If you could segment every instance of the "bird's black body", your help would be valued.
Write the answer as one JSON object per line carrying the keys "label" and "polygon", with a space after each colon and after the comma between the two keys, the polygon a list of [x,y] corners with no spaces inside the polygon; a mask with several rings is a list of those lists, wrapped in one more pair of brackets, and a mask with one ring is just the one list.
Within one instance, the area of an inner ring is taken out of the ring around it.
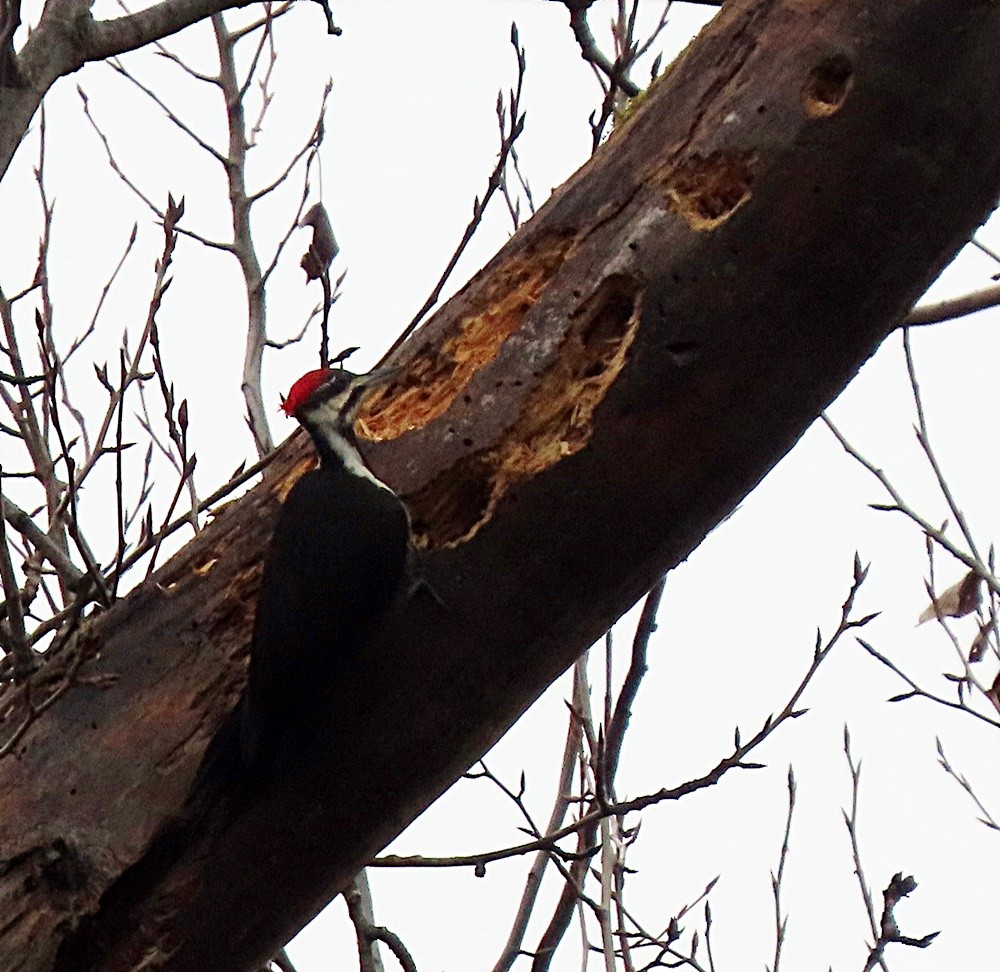
{"label": "bird's black body", "polygon": [[353,416],[368,381],[345,371],[329,371],[323,382],[299,404],[294,387],[284,408],[296,416],[312,437],[320,456],[320,467],[303,475],[290,491],[278,518],[264,570],[252,640],[248,680],[240,717],[241,764],[248,770],[289,725],[304,726],[329,699],[331,685],[356,662],[385,616],[408,585],[409,520],[401,500],[366,468],[353,440]]}
{"label": "bird's black body", "polygon": [[333,680],[354,662],[402,588],[406,578],[407,546],[397,542],[409,532],[405,511],[395,495],[342,469],[325,465],[307,473],[293,486],[278,520],[265,567],[255,623],[241,737],[244,764],[249,764],[268,726],[278,726],[312,708]]}

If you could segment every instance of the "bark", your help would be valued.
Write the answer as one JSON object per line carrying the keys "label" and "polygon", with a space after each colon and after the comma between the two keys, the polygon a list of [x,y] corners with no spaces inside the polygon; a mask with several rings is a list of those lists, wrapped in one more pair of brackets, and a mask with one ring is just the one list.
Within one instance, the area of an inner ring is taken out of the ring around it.
{"label": "bark", "polygon": [[1000,5],[982,0],[731,0],[626,125],[396,357],[406,368],[362,420],[374,466],[408,501],[427,578],[446,606],[418,592],[369,649],[358,669],[330,688],[330,716],[283,752],[276,781],[235,802],[221,795],[206,818],[152,839],[183,804],[203,748],[240,690],[262,552],[280,496],[311,459],[301,436],[285,448],[279,465],[143,586],[83,628],[65,656],[78,665],[75,684],[28,729],[12,757],[0,761],[0,913],[5,916],[0,965],[10,970],[255,969],[499,737],[544,688],[671,566],[682,560],[795,442],[984,218],[1000,190]]}

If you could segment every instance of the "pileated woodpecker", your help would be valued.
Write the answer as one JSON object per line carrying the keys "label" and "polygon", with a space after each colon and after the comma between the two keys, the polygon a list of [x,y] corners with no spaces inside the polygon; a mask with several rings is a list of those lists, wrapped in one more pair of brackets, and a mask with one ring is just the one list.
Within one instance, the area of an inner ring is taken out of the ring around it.
{"label": "pileated woodpecker", "polygon": [[296,418],[309,433],[319,454],[319,467],[304,474],[293,486],[279,515],[264,569],[251,645],[248,684],[243,700],[239,728],[241,762],[245,772],[288,724],[299,724],[326,701],[325,689],[360,656],[361,652],[407,584],[410,532],[408,515],[399,497],[370,471],[359,452],[353,429],[356,412],[366,390],[389,375],[387,370],[359,376],[342,369],[318,369],[297,380],[282,405],[283,412]]}

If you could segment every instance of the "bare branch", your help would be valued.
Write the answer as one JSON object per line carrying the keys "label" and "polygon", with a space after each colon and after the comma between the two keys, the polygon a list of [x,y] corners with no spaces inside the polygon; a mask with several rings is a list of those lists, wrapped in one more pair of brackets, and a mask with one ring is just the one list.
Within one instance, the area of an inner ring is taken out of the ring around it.
{"label": "bare branch", "polygon": [[627,97],[634,97],[639,94],[641,89],[627,77],[627,68],[624,72],[619,65],[610,61],[599,48],[587,22],[587,11],[594,0],[561,0],[569,13],[570,25],[580,50],[582,58],[599,71],[615,86],[621,89]]}
{"label": "bare branch", "polygon": [[186,135],[200,148],[224,167],[228,164],[226,157],[213,146],[200,136],[176,114],[155,91],[140,81],[117,60],[112,59],[107,62],[113,70],[130,82],[151,101],[161,109],[164,114],[178,129]]}
{"label": "bare branch", "polygon": [[925,326],[949,321],[1000,305],[1000,285],[994,285],[975,292],[929,304],[917,306],[899,323],[898,327]]}
{"label": "bare branch", "polygon": [[[585,954],[588,946],[586,920],[582,905],[588,858],[597,850],[593,845],[597,822],[592,820],[585,824],[577,819],[576,851],[568,875],[564,874],[565,881],[558,900],[536,947],[532,964],[532,972],[545,972],[549,967],[557,949],[569,927],[574,910],[578,910],[581,934]],[[580,741],[577,757],[580,773],[580,790],[583,794],[587,789],[587,769],[582,740],[587,737],[591,753],[595,752],[596,744],[589,715],[589,687],[587,677],[587,655],[583,654],[574,664],[573,701],[570,707],[570,716],[577,724]]]}
{"label": "bare branch", "polygon": [[163,215],[159,208],[127,175],[118,164],[111,147],[109,140],[100,127],[90,110],[89,103],[89,98],[81,86],[77,84],[77,91],[81,99],[86,117],[103,144],[109,165],[135,196],[141,200],[153,214],[162,219]]}
{"label": "bare branch", "polygon": [[60,546],[53,542],[52,538],[37,526],[32,517],[9,499],[3,497],[3,513],[5,520],[49,561],[68,587],[75,587],[85,574],[71,561],[66,553]]}
{"label": "bare branch", "polygon": [[149,8],[117,18],[94,22],[86,34],[81,62],[102,60],[134,50],[172,35],[189,26],[226,10],[248,6],[255,0],[163,0]]}
{"label": "bare branch", "polygon": [[404,972],[416,972],[416,966],[411,956],[399,936],[383,926],[375,926],[370,890],[365,872],[361,871],[344,894],[351,920],[357,934],[361,972],[383,972],[383,965],[374,944],[378,941],[384,942],[396,958]]}
{"label": "bare branch", "polygon": [[376,944],[377,938],[371,934],[375,926],[372,895],[366,873],[363,869],[357,874],[349,887],[342,893],[348,909],[348,913],[356,934],[360,972],[384,972],[384,967]]}
{"label": "bare branch", "polygon": [[276,7],[276,9],[271,9],[265,16],[242,27],[232,33],[233,38],[237,42],[246,36],[252,33],[269,22],[272,22],[283,16],[291,10],[293,6],[293,0],[285,0]]}
{"label": "bare branch", "polygon": [[66,353],[62,358],[63,366],[67,363],[96,329],[97,322],[106,300],[116,280],[135,244],[138,232],[138,224],[134,222],[132,230],[121,257],[104,285],[90,322],[82,335],[75,337]]}
{"label": "bare branch", "polygon": [[[540,888],[543,875],[550,858],[549,853],[539,850],[530,869],[511,931],[502,953],[492,972],[509,972],[520,953],[530,917]],[[559,830],[570,805],[569,793],[581,739],[580,722],[571,714],[569,719],[566,739],[559,778],[557,783],[556,796],[545,832],[549,836]]]}

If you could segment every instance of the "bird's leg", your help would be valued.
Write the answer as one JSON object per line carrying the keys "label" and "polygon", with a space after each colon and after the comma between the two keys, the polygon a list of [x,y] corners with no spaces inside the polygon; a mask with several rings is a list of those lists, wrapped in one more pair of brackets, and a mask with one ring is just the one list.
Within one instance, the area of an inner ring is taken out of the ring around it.
{"label": "bird's leg", "polygon": [[419,593],[428,597],[446,612],[451,610],[423,573],[420,552],[411,547],[408,566],[408,570],[410,581],[407,591],[407,599],[415,598]]}

